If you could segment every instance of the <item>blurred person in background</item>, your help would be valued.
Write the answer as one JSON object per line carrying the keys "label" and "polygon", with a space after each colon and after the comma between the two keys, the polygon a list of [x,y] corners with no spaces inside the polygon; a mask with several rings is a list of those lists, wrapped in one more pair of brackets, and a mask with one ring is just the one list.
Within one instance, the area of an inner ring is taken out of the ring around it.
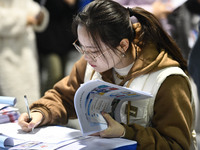
{"label": "blurred person in background", "polygon": [[[198,37],[196,42],[192,50],[191,51],[189,58],[188,64],[188,68],[189,72],[192,77],[194,81],[197,86],[198,91],[198,95],[200,98],[200,66],[199,68],[200,64],[200,59],[199,61],[200,55],[200,34],[198,34]],[[200,28],[200,21],[199,23],[199,30]]]}
{"label": "blurred person in background", "polygon": [[187,1],[172,13],[168,16],[168,21],[171,26],[171,35],[175,40],[180,48],[185,59],[188,60],[188,59],[190,52],[194,45],[197,39],[199,30],[198,27],[198,23],[200,20],[200,0],[189,0]]}
{"label": "blurred person in background", "polygon": [[200,42],[198,38],[199,30],[198,25],[199,27],[200,15],[200,0],[187,0],[186,2],[174,11],[168,16],[168,21],[171,26],[171,35],[175,40],[178,45],[179,46],[184,58],[188,61],[188,67],[189,73],[191,77],[192,88],[194,95],[194,100],[196,104],[195,106],[196,112],[195,110],[196,120],[195,125],[196,125],[195,129],[197,133],[197,139],[198,149],[200,149],[200,125],[199,127],[200,121],[200,108],[199,104],[200,90],[200,72],[199,68],[200,60],[199,62],[200,52]]}
{"label": "blurred person in background", "polygon": [[[197,97],[200,97],[200,66],[199,68],[200,64],[200,59],[199,61],[200,55],[200,34],[198,34],[198,37],[196,42],[190,53],[188,61],[188,70],[193,79],[197,89],[198,95]],[[196,127],[197,137],[198,149],[200,149],[200,125],[199,127],[200,121],[200,104],[199,106],[200,102],[198,98],[196,101],[197,104],[196,109],[197,114],[195,115],[197,116]],[[200,29],[200,21],[199,23],[199,31]]]}
{"label": "blurred person in background", "polygon": [[[171,31],[170,25],[168,23],[167,18],[168,16],[173,10],[174,9],[171,4],[170,1],[164,0],[113,0],[115,1],[126,7],[131,7],[129,8],[136,7],[140,7],[154,14],[159,20],[166,32],[167,31],[170,35],[170,29]],[[133,22],[137,22],[136,20],[132,19]]]}
{"label": "blurred person in background", "polygon": [[[45,4],[45,8],[49,11],[50,17],[49,23],[47,28],[44,32],[36,33],[37,41],[37,45],[39,56],[40,68],[41,94],[43,95],[45,91],[53,87],[54,84],[61,79],[67,74],[66,70],[67,66],[69,66],[71,61],[78,60],[79,58],[79,53],[72,53],[74,48],[72,44],[75,39],[71,31],[71,25],[73,16],[78,10],[78,8],[79,0],[47,0]],[[34,0],[39,3],[40,3],[40,0]]]}
{"label": "blurred person in background", "polygon": [[0,21],[1,19],[0,28],[0,96],[12,96],[17,98],[17,102],[15,107],[17,107],[21,113],[26,111],[26,108],[24,100],[24,95],[26,94],[29,100],[29,104],[40,97],[39,74],[38,65],[37,61],[38,61],[35,41],[35,37],[34,30],[41,31],[47,26],[48,22],[48,11],[45,10],[45,8],[41,8],[38,4],[31,0],[0,0]]}

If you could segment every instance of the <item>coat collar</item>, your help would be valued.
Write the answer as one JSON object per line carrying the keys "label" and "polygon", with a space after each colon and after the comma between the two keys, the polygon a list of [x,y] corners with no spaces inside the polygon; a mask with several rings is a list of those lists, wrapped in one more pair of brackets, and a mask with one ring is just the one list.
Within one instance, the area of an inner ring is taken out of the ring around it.
{"label": "coat collar", "polygon": [[[154,72],[161,69],[171,66],[179,66],[179,63],[171,58],[171,56],[163,49],[159,52],[155,47],[153,44],[151,44],[147,46],[149,47],[145,47],[138,53],[138,57],[133,66],[130,70],[127,77],[120,83],[120,85],[124,85],[127,81],[133,78],[135,78],[141,75],[143,75],[149,73]],[[112,74],[112,69],[109,70],[102,73],[101,72],[102,78],[103,80],[112,83],[114,83],[113,72]]]}

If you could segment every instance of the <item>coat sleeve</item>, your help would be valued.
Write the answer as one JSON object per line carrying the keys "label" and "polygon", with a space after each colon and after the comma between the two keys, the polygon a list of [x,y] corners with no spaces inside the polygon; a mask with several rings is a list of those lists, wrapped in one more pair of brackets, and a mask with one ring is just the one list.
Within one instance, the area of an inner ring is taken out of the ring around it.
{"label": "coat sleeve", "polygon": [[164,81],[159,90],[156,97],[154,107],[154,115],[152,119],[152,127],[144,127],[137,124],[133,124],[128,126],[124,125],[126,129],[126,133],[125,138],[134,140],[138,142],[138,150],[147,150],[151,149],[164,150],[172,149],[181,150],[188,150],[190,147],[191,136],[191,132],[193,116],[191,104],[190,102],[191,98],[191,92],[188,83],[184,77],[176,75],[172,75],[174,76],[170,76]]}
{"label": "coat sleeve", "polygon": [[30,107],[31,110],[39,110],[43,112],[44,117],[43,121],[40,125],[53,124],[65,124],[67,123],[69,118],[76,118],[76,115],[74,107],[74,96],[76,91],[79,87],[84,81],[84,75],[86,66],[86,62],[82,57],[74,66],[70,75],[64,78],[60,81],[55,84],[53,88],[53,89],[48,90],[43,97],[33,103]]}

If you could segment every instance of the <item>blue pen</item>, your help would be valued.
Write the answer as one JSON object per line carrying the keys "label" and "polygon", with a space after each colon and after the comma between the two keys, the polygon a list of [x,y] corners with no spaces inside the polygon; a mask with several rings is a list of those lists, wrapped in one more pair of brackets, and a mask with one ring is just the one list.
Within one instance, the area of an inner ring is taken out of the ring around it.
{"label": "blue pen", "polygon": [[32,119],[30,115],[30,111],[27,97],[26,96],[25,94],[24,97],[24,98],[27,109],[28,117],[28,121],[29,123]]}
{"label": "blue pen", "polygon": [[[32,119],[30,113],[30,111],[27,97],[26,96],[25,94],[24,97],[24,98],[27,109],[28,117],[28,121],[29,123]],[[34,128],[33,126],[32,131],[33,133]]]}

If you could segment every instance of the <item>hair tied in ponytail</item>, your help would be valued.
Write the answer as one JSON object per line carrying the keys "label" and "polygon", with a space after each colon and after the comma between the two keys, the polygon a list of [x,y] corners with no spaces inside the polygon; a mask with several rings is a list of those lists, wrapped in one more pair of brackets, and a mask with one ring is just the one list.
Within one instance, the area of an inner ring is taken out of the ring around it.
{"label": "hair tied in ponytail", "polygon": [[134,13],[133,9],[128,7],[127,10],[129,11],[130,17],[134,16],[135,12]]}

